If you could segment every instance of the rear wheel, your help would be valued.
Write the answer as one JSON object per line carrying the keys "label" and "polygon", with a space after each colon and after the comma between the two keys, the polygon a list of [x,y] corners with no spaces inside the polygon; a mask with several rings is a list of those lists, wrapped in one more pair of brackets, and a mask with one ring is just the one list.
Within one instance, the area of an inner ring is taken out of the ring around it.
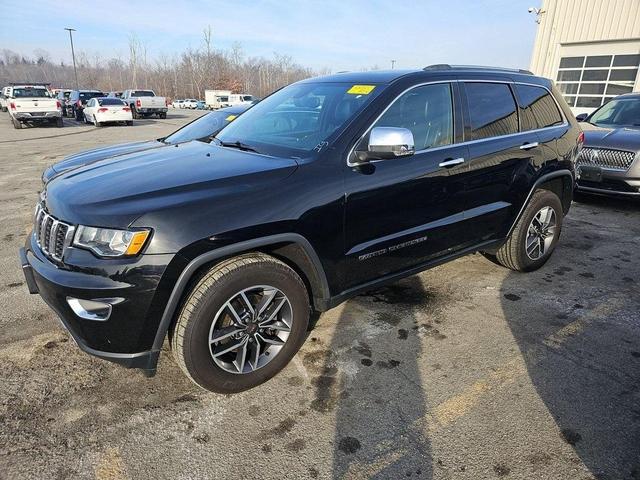
{"label": "rear wheel", "polygon": [[171,346],[177,362],[188,377],[202,388],[221,393],[235,393],[254,387],[270,379],[287,365],[304,341],[309,321],[310,306],[307,291],[300,277],[287,265],[272,257],[256,253],[243,255],[224,261],[210,269],[193,288],[185,301],[171,335]]}
{"label": "rear wheel", "polygon": [[167,117],[167,113],[165,112],[159,114],[159,118],[164,119],[168,118]]}
{"label": "rear wheel", "polygon": [[60,128],[64,126],[63,118],[62,117],[58,117],[55,122],[57,127]]}
{"label": "rear wheel", "polygon": [[546,263],[554,250],[560,236],[563,218],[563,210],[561,202],[556,194],[547,190],[537,190],[533,195],[523,214],[505,243],[496,253],[495,258],[500,264],[513,270],[526,272],[536,270]]}
{"label": "rear wheel", "polygon": [[126,121],[126,125],[129,126],[133,126],[133,122],[132,120],[130,121]]}

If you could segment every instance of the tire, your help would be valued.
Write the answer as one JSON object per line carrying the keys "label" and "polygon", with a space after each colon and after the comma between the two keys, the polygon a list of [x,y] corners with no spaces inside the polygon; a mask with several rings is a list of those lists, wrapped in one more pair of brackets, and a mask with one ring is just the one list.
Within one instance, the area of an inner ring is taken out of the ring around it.
{"label": "tire", "polygon": [[166,119],[167,117],[167,113],[160,113],[159,116],[160,119]]}
{"label": "tire", "polygon": [[[185,374],[201,388],[218,393],[237,393],[264,383],[286,366],[304,342],[309,322],[310,309],[309,298],[305,285],[295,271],[275,258],[259,253],[251,253],[229,259],[217,264],[204,274],[189,293],[180,311],[175,325],[170,333],[171,347],[176,361]],[[252,321],[240,292],[246,292],[246,299],[264,299],[275,290],[276,295],[266,309],[263,319],[282,301],[280,308],[276,310],[277,328],[275,338],[264,331],[269,327],[260,328],[259,320]],[[223,334],[217,328],[233,329],[240,338],[227,338],[217,345],[213,343],[210,351],[210,338]],[[236,326],[229,326],[229,319],[233,318],[227,304],[235,302],[236,319],[245,318],[244,331]],[[238,361],[239,349],[221,353],[245,341],[247,362]],[[270,343],[258,342],[262,335],[285,343],[278,348]],[[265,347],[258,356],[258,361],[254,362],[257,343]],[[288,335],[277,330],[289,327],[288,337],[283,340],[279,336]],[[255,292],[264,287],[261,296],[255,296]],[[237,365],[242,365],[244,373],[239,373]],[[219,356],[214,360],[214,352],[217,348]]]}
{"label": "tire", "polygon": [[126,125],[129,126],[133,126],[133,121],[126,121]]}
{"label": "tire", "polygon": [[1,108],[2,112],[6,112],[8,111],[7,107],[4,106]]}
{"label": "tire", "polygon": [[[499,264],[512,270],[523,272],[535,271],[547,262],[556,246],[561,232],[563,217],[563,210],[561,202],[556,194],[548,190],[536,190],[532,196],[520,219],[505,243],[496,253],[495,258]],[[551,215],[547,209],[552,209],[554,220],[553,227],[549,226],[542,235],[533,234],[530,228],[537,229],[541,226],[540,218],[546,218],[543,211]],[[527,241],[531,241],[529,249],[531,253],[527,252]],[[532,228],[534,218],[536,218],[535,224]]]}
{"label": "tire", "polygon": [[131,110],[133,119],[138,119],[139,117],[138,113],[134,105],[131,105]]}
{"label": "tire", "polygon": [[60,117],[56,119],[55,123],[58,128],[62,128],[64,125],[63,119],[64,118]]}
{"label": "tire", "polygon": [[83,111],[76,110],[75,113],[75,115],[76,121],[81,122],[83,121],[84,115]]}

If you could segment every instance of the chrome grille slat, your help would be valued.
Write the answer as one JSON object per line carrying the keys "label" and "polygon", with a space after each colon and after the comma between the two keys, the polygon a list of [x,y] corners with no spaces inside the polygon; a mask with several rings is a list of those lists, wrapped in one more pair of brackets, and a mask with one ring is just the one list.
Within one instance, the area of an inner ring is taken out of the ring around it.
{"label": "chrome grille slat", "polygon": [[62,262],[66,248],[70,246],[72,241],[75,228],[71,225],[61,221],[47,213],[41,204],[36,208],[34,227],[34,235],[38,246],[46,256],[60,262]]}
{"label": "chrome grille slat", "polygon": [[628,151],[612,149],[584,147],[579,154],[577,161],[577,166],[598,166],[618,170],[625,171],[629,169],[637,153]]}

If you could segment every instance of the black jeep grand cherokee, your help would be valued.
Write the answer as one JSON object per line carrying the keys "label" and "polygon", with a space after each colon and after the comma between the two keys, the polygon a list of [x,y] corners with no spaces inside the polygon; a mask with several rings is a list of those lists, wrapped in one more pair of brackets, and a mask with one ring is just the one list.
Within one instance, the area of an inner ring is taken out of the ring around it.
{"label": "black jeep grand cherokee", "polygon": [[66,171],[48,182],[35,212],[35,227],[20,255],[30,293],[38,293],[54,309],[83,351],[153,375],[166,335],[178,363],[195,383],[214,392],[237,392],[263,383],[286,365],[303,343],[312,313],[328,310],[358,293],[479,250],[509,268],[524,272],[543,266],[554,249],[574,191],[574,161],[581,147],[581,132],[565,102],[550,81],[522,71],[440,65],[417,71],[349,73],[302,81],[277,91],[224,128],[216,137],[116,156]]}

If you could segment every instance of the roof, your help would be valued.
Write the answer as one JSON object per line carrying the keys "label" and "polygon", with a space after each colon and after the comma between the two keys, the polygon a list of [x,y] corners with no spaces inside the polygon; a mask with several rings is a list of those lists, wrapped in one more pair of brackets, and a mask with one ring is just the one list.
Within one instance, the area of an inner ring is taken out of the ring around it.
{"label": "roof", "polygon": [[388,84],[407,76],[426,76],[437,73],[444,74],[458,73],[477,74],[484,74],[488,73],[493,74],[527,76],[531,78],[536,78],[532,73],[526,70],[484,66],[462,65],[436,64],[428,66],[423,69],[401,70],[381,70],[358,72],[343,72],[325,76],[312,78],[304,80],[300,83],[311,82],[334,82]]}
{"label": "roof", "polygon": [[303,80],[302,83],[319,81],[324,82],[342,82],[349,83],[358,82],[384,84],[389,83],[405,75],[419,72],[419,70],[374,70],[376,71],[353,72],[343,72],[330,75]]}

